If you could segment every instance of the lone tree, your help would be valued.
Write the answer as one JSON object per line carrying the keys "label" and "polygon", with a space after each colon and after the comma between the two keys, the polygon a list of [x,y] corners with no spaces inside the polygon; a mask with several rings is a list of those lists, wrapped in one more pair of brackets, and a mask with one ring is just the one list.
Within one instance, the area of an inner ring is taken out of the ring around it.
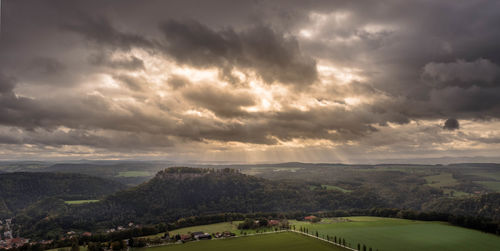
{"label": "lone tree", "polygon": [[[87,248],[88,251],[101,251],[103,250],[101,246],[101,243],[99,242],[89,242]],[[133,238],[129,239],[132,240],[132,239]]]}
{"label": "lone tree", "polygon": [[72,242],[71,251],[78,251],[80,250],[79,246],[79,242],[78,238],[73,238]]}
{"label": "lone tree", "polygon": [[111,249],[116,251],[119,250],[123,250],[125,247],[126,246],[123,240],[119,241],[116,241],[112,242],[111,247]]}

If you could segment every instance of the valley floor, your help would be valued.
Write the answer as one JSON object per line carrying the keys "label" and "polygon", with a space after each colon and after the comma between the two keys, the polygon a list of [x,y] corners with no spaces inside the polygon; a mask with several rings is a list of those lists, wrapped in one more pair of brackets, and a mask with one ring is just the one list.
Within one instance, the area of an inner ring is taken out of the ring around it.
{"label": "valley floor", "polygon": [[149,248],[137,249],[133,251],[182,251],[201,250],[208,251],[212,250],[225,251],[252,251],[256,250],[263,251],[281,251],[299,251],[310,250],[321,251],[325,250],[332,251],[345,251],[347,250],[319,240],[296,233],[288,232],[277,233],[261,234],[249,236],[243,236],[227,239],[189,242],[184,244],[176,244]]}
{"label": "valley floor", "polygon": [[[371,247],[375,250],[393,251],[400,250],[426,250],[431,251],[464,250],[500,250],[500,237],[495,235],[456,226],[441,222],[416,221],[392,218],[370,217],[344,217],[342,218],[327,218],[318,223],[292,220],[288,222],[294,226],[297,231],[301,228],[307,228],[309,233],[314,235],[317,230],[319,237],[326,238],[340,237],[346,239],[346,245],[356,249],[358,243],[363,246]],[[261,239],[261,235],[222,240],[221,244],[217,241],[203,241],[170,247],[166,250],[262,250],[252,245],[260,245],[276,247],[284,244],[286,248],[290,242],[286,236],[299,234],[291,233],[268,234]],[[170,232],[171,235],[178,234],[185,234],[189,232],[201,231],[210,233],[228,231],[241,235],[242,233],[253,234],[256,230],[247,230],[243,231],[237,230],[238,221],[221,223],[177,229]],[[309,237],[301,236],[301,238],[309,238],[313,243],[322,242]],[[337,248],[330,244],[323,243],[331,248]],[[300,250],[315,250],[309,248],[299,249]],[[244,244],[239,247],[240,239]],[[297,247],[304,247],[298,242]],[[239,240],[234,242],[226,242],[230,240]],[[274,235],[281,237],[275,239]],[[243,249],[247,247],[253,247],[250,249]],[[294,249],[282,249],[286,250],[296,250]]]}
{"label": "valley floor", "polygon": [[386,251],[397,250],[425,250],[430,251],[434,250],[438,251],[457,250],[500,250],[500,237],[490,234],[478,231],[450,225],[446,223],[438,222],[430,222],[378,217],[344,217],[346,218],[329,219],[325,219],[318,223],[312,223],[300,221],[290,221],[290,225],[294,225],[298,229],[301,227],[307,228],[310,234],[318,231],[320,236],[335,236],[345,238],[348,243],[355,248],[358,243],[373,247],[373,251],[377,249]]}

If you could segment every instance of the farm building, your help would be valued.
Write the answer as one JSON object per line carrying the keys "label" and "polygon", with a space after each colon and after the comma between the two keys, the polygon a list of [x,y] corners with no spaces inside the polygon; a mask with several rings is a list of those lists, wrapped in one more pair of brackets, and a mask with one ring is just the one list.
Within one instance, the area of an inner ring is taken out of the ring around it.
{"label": "farm building", "polygon": [[195,239],[199,240],[206,239],[211,239],[211,235],[207,233],[201,232],[195,232],[191,234]]}
{"label": "farm building", "polygon": [[318,219],[319,218],[313,215],[308,216],[304,217],[304,220],[309,221],[314,221]]}

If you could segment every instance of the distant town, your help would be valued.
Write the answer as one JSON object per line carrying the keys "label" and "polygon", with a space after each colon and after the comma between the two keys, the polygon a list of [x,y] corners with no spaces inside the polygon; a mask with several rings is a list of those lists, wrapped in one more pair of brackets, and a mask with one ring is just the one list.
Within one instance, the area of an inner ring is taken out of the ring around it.
{"label": "distant town", "polygon": [[20,247],[26,244],[30,243],[30,241],[31,240],[20,237],[14,237],[13,230],[14,226],[11,218],[7,219],[4,219],[0,220],[0,248],[8,249]]}

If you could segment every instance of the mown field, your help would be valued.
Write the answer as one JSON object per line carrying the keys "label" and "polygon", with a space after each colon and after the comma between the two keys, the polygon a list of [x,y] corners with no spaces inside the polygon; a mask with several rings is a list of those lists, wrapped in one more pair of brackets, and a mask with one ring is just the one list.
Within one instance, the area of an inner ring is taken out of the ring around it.
{"label": "mown field", "polygon": [[235,251],[253,251],[257,250],[262,251],[301,251],[310,250],[321,251],[325,250],[332,251],[343,251],[347,250],[313,238],[290,232],[286,232],[284,233],[261,234],[252,236],[245,236],[218,240],[196,241],[183,244],[176,244],[149,248],[135,249],[133,251],[183,251],[200,250],[209,251],[213,250],[222,251]]}
{"label": "mown field", "polygon": [[[238,230],[237,228],[239,223],[243,221],[234,221],[232,222],[227,222],[219,223],[204,225],[189,227],[182,228],[170,231],[169,234],[171,236],[178,234],[186,234],[194,232],[199,232],[199,231],[211,234],[219,232],[229,231],[236,234],[236,236],[254,234],[258,231],[253,229],[243,230]],[[272,228],[262,228],[258,230],[260,233],[265,232],[272,232],[275,230]],[[164,233],[160,233],[156,235],[146,236],[146,238],[153,238],[160,237],[164,235]]]}
{"label": "mown field", "polygon": [[308,222],[290,221],[296,228],[305,227],[309,229],[309,233],[314,233],[318,231],[319,235],[342,237],[355,248],[358,243],[373,247],[373,251],[377,249],[386,251],[395,250],[426,250],[430,251],[463,250],[500,250],[500,237],[490,234],[483,233],[475,230],[452,226],[448,224],[439,222],[431,222],[415,221],[399,219],[372,217],[347,217],[338,219],[324,219],[322,222],[313,224]]}
{"label": "mown field", "polygon": [[[450,225],[446,223],[438,222],[413,221],[409,220],[389,218],[371,217],[345,217],[341,218],[324,219],[319,223],[312,224],[308,222],[291,220],[290,224],[295,226],[297,231],[301,227],[305,227],[309,229],[309,233],[314,235],[317,230],[320,237],[335,236],[344,238],[354,249],[358,243],[363,244],[376,250],[386,251],[397,250],[427,250],[431,251],[462,250],[500,250],[500,237],[478,231]],[[229,222],[183,228],[171,231],[170,234],[174,235],[178,233],[185,234],[190,232],[201,231],[209,233],[228,231],[241,235],[241,232],[237,228],[238,222],[235,221],[231,223]],[[253,230],[246,230],[247,235],[256,232]]]}
{"label": "mown field", "polygon": [[155,175],[147,171],[122,171],[124,172],[119,172],[117,176],[115,177],[146,177]]}
{"label": "mown field", "polygon": [[66,204],[74,205],[79,204],[92,203],[100,201],[98,200],[73,200],[69,201],[65,201]]}

